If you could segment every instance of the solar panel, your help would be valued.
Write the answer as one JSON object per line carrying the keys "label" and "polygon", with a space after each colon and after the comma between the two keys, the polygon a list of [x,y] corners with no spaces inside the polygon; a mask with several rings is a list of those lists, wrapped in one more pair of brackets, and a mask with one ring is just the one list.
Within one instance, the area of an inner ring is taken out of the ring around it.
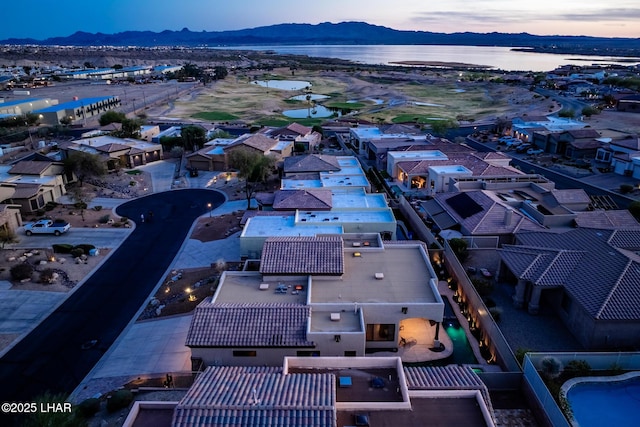
{"label": "solar panel", "polygon": [[483,208],[466,193],[461,193],[446,200],[446,202],[460,217],[464,219],[472,216],[483,211]]}

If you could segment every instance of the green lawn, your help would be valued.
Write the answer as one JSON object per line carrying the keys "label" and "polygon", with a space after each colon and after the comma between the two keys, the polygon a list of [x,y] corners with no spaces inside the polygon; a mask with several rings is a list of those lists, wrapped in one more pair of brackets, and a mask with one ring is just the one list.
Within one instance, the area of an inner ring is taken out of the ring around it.
{"label": "green lawn", "polygon": [[441,120],[435,120],[434,116],[428,116],[416,114],[401,114],[392,118],[391,121],[394,123],[407,123],[430,124]]}
{"label": "green lawn", "polygon": [[192,115],[192,117],[209,121],[226,121],[237,120],[239,117],[233,114],[227,112],[215,111],[210,111],[208,112],[200,112]]}
{"label": "green lawn", "polygon": [[331,102],[324,105],[328,108],[338,109],[343,110],[355,110],[360,109],[366,106],[365,104],[357,102],[350,103],[348,102]]}

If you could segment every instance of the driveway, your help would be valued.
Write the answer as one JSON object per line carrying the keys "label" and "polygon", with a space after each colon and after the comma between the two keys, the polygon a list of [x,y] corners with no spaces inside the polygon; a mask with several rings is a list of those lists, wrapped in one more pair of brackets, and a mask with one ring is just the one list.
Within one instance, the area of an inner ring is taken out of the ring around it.
{"label": "driveway", "polygon": [[[122,244],[96,272],[56,310],[35,329],[0,359],[0,381],[4,385],[0,390],[0,401],[28,401],[48,390],[54,393],[71,393],[116,339],[164,276],[182,245],[193,222],[197,217],[207,212],[207,204],[212,202],[214,209],[224,203],[226,197],[217,191],[198,189],[172,191],[148,196],[125,203],[116,209],[119,215],[135,219],[139,223]],[[139,219],[142,213],[147,214],[150,209],[154,213],[152,222],[141,223]],[[82,344],[91,340],[97,340],[97,344],[87,349],[82,350]]]}

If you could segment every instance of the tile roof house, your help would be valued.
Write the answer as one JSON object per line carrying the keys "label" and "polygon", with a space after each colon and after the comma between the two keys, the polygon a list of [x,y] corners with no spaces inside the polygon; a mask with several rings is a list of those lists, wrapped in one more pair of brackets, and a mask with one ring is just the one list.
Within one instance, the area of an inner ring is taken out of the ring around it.
{"label": "tile roof house", "polygon": [[465,236],[493,236],[498,238],[500,244],[513,242],[513,234],[521,230],[541,230],[542,226],[523,213],[494,197],[488,191],[469,191],[458,193],[439,193],[432,199],[421,204],[423,208],[432,219],[440,230],[456,228]]}
{"label": "tile roof house", "polygon": [[340,167],[335,156],[327,156],[312,154],[309,155],[289,157],[284,159],[283,173],[285,177],[293,174],[308,173],[331,172],[335,172],[340,171]]}
{"label": "tile roof house", "polygon": [[[53,202],[66,193],[65,181],[67,177],[64,173],[63,164],[42,156],[37,155],[31,160],[22,160],[10,166],[2,167],[0,174],[1,185],[4,189],[3,200],[11,205],[20,206],[20,211],[24,214],[31,214],[43,209],[47,203]],[[7,194],[8,188],[11,188],[12,195]]]}
{"label": "tile roof house", "polygon": [[131,168],[143,165],[163,159],[163,150],[161,144],[151,143],[140,140],[128,138],[118,138],[106,135],[87,138],[74,141],[64,147],[64,149],[67,153],[71,151],[78,151],[101,155],[110,170],[120,166],[125,166]]}
{"label": "tile roof house", "polygon": [[[438,426],[495,427],[497,418],[486,386],[470,367],[453,365],[441,367],[404,367],[398,357],[357,358],[287,357],[279,366],[267,367],[211,366],[199,373],[194,383],[179,402],[154,402],[136,401],[123,426],[152,425],[156,427],[194,427],[198,426],[233,427],[241,426],[252,427],[278,426],[283,427],[334,427],[352,425],[393,425],[406,426],[423,425],[425,420],[437,413]],[[371,388],[372,377],[384,383],[384,388]],[[339,385],[348,378],[351,384],[347,387]]]}
{"label": "tile roof house", "polygon": [[[346,247],[342,236],[294,237],[269,238],[265,243],[259,271],[224,272],[214,295],[200,303],[194,313],[185,344],[190,347],[194,366],[218,364],[229,365],[279,365],[284,356],[342,356],[346,353],[364,357],[367,348],[397,348],[401,328],[411,329],[409,321],[419,319],[419,325],[432,324],[427,321],[442,322],[444,305],[437,289],[437,278],[424,245],[415,241],[403,244],[383,243],[378,234],[361,234],[347,235],[350,245]],[[425,345],[433,345],[433,340],[438,338],[438,329],[430,326],[420,334]]]}
{"label": "tile roof house", "polygon": [[514,303],[520,307],[526,307],[533,314],[539,311],[543,293],[551,307],[566,324],[585,348],[596,349],[638,347],[640,334],[640,229],[594,229],[580,228],[563,233],[525,232],[516,234],[516,244],[504,246],[500,251],[505,277],[510,277],[517,281]]}

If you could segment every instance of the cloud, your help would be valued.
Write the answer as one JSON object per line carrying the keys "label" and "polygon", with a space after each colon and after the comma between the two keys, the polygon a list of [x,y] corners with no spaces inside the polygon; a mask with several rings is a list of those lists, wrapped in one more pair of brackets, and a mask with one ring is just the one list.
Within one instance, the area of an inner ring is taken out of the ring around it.
{"label": "cloud", "polygon": [[[624,22],[640,20],[640,8],[614,8],[606,9],[581,10],[580,12],[565,11],[561,12],[547,12],[524,10],[485,10],[477,12],[465,11],[444,11],[422,12],[415,14],[410,21],[416,24],[439,24],[446,22],[451,24],[456,23],[480,24],[484,26],[495,25],[501,26],[515,24],[529,24],[539,22],[571,21],[576,22],[613,22],[617,21]],[[459,30],[464,31],[464,27]]]}

